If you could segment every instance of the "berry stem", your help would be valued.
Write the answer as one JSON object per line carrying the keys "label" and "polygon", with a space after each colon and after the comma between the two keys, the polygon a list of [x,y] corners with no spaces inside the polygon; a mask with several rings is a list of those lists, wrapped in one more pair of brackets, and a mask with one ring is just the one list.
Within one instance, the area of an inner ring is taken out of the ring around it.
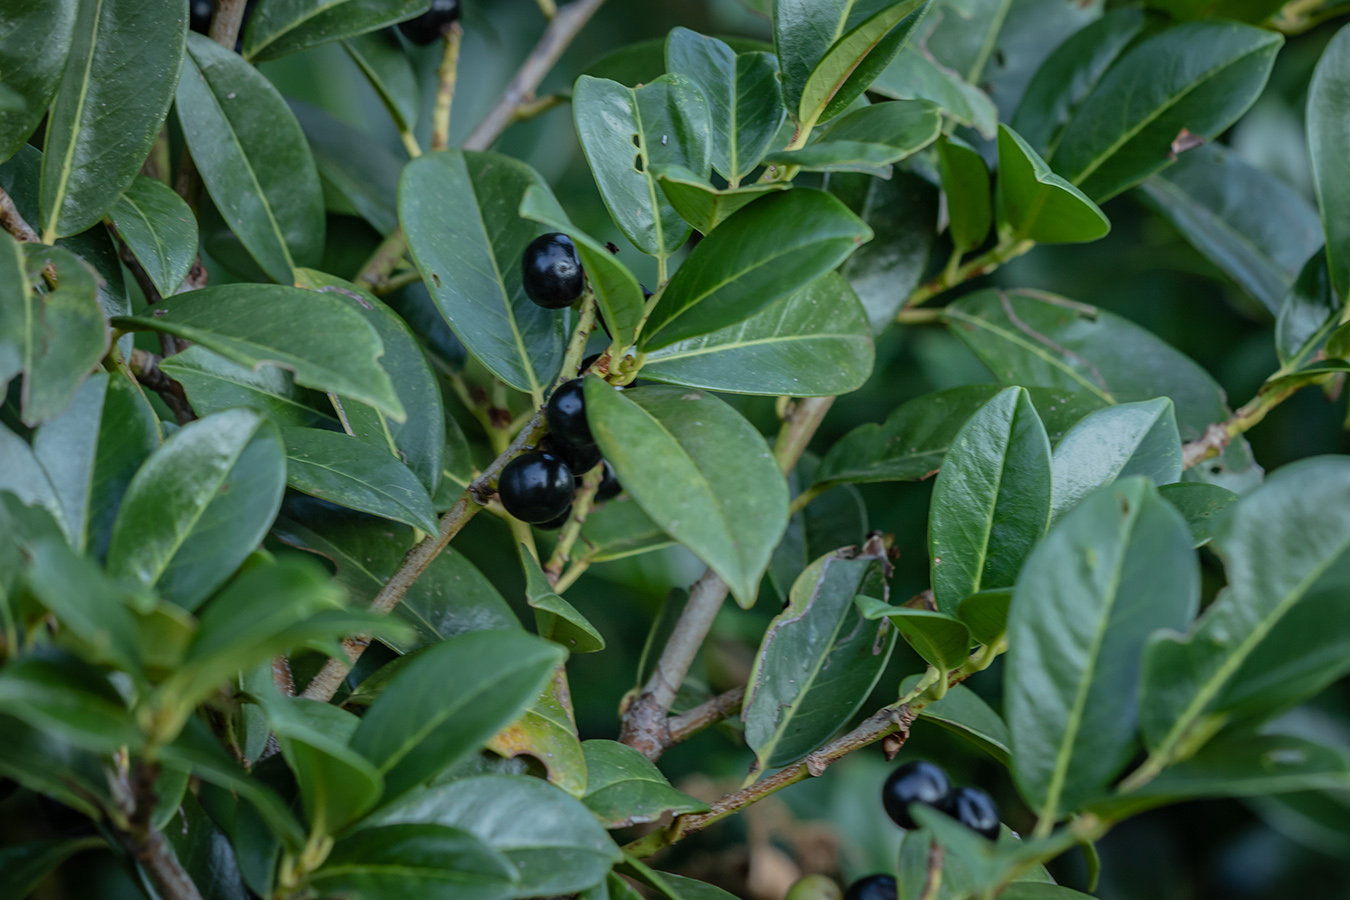
{"label": "berry stem", "polygon": [[457,21],[449,26],[444,35],[444,45],[442,58],[438,71],[438,88],[433,115],[433,124],[430,145],[432,151],[445,150],[449,145],[449,130],[451,109],[457,82],[457,70],[463,29]]}
{"label": "berry stem", "polygon": [[561,371],[555,383],[555,388],[577,376],[580,368],[580,362],[584,358],[589,336],[595,329],[597,321],[596,308],[596,301],[593,289],[588,285],[580,304],[580,312],[577,325],[568,343]]}
{"label": "berry stem", "polygon": [[581,529],[593,505],[596,493],[604,476],[605,471],[603,463],[596,466],[584,476],[582,487],[575,494],[572,507],[573,511],[568,521],[559,534],[559,539],[544,569],[546,575],[551,585],[557,590],[564,566],[570,560],[570,552],[580,534]]}

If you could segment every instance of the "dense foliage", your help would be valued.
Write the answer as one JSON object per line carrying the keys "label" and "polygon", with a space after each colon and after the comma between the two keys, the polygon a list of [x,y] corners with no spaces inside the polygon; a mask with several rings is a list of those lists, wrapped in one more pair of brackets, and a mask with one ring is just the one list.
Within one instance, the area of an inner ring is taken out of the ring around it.
{"label": "dense foliage", "polygon": [[1350,361],[1350,36],[1318,2],[1152,0],[1143,6],[1039,0],[723,0],[696,7],[426,0],[5,0],[0,6],[0,615],[0,897],[353,898],[765,900],[851,898],[1279,897],[1339,882],[1350,836],[1350,470],[1337,407]]}

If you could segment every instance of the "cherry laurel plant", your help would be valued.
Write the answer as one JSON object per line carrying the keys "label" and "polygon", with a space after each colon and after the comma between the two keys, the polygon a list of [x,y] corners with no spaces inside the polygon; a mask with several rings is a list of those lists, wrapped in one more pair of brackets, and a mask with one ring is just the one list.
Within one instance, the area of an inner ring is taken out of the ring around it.
{"label": "cherry laurel plant", "polygon": [[[1029,0],[757,0],[761,39],[712,37],[685,28],[610,56],[552,96],[536,90],[602,0],[520,4],[510,28],[538,40],[504,90],[460,60],[489,10],[424,0],[8,0],[0,5],[0,441],[0,778],[15,791],[0,809],[66,808],[75,829],[0,846],[0,897],[17,899],[94,852],[114,854],[149,898],[544,898],[728,898],[721,888],[664,871],[662,851],[855,753],[891,760],[914,732],[945,726],[1005,765],[1017,794],[948,783],[940,767],[896,769],[884,806],[905,830],[898,852],[851,896],[1073,898],[1044,867],[1138,813],[1186,800],[1350,787],[1348,748],[1282,724],[1350,669],[1350,458],[1318,455],[1263,472],[1243,435],[1277,405],[1309,385],[1334,397],[1350,366],[1350,31],[1326,43],[1308,89],[1306,135],[1317,206],[1217,141],[1261,95],[1285,38],[1322,21],[1309,3],[1159,0],[1144,7]],[[1128,191],[1170,222],[1269,325],[1279,366],[1238,410],[1201,366],[1127,318],[1026,283],[977,281],[1041,245],[1096,242],[1112,228],[1101,204]],[[890,329],[938,333],[979,372],[818,437],[834,398],[884,377],[874,341]],[[603,574],[643,554],[667,582],[636,672],[588,616]],[[555,111],[549,121],[574,135],[602,202],[567,209],[530,164],[491,149],[510,125]],[[655,763],[671,747],[717,724],[749,765],[719,799],[677,791]],[[293,95],[304,60],[323,58],[370,82],[389,146]],[[606,678],[631,687],[603,737],[578,738],[568,659],[615,653]],[[870,532],[863,510],[877,482],[930,482],[926,535]],[[719,615],[757,624],[739,680],[710,691],[691,671]],[[1039,22],[1011,76],[985,80],[1018,17]],[[896,558],[927,558],[928,586],[911,599],[890,589]],[[451,146],[451,101],[472,91],[488,114]],[[454,543],[498,544],[491,580]],[[881,814],[884,774],[865,801]]]}

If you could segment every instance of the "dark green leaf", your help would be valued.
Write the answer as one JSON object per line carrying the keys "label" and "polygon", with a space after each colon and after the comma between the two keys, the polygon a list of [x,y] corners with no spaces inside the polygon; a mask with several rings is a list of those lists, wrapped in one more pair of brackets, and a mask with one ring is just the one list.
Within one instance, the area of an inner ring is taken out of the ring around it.
{"label": "dark green leaf", "polygon": [[1345,250],[1350,243],[1350,177],[1344,169],[1344,149],[1350,139],[1350,123],[1345,115],[1345,99],[1350,89],[1350,30],[1342,28],[1327,45],[1317,66],[1308,90],[1307,113],[1307,136],[1314,180],[1326,238],[1326,249],[1331,285],[1341,298],[1350,298],[1350,258]]}
{"label": "dark green leaf", "polygon": [[587,376],[585,388],[587,415],[594,438],[628,493],[662,530],[681,542],[725,580],[741,606],[753,605],[760,579],[787,524],[787,486],[783,476],[758,431],[727,404],[707,393],[653,385],[619,392],[597,377]]}
{"label": "dark green leaf", "polygon": [[107,753],[126,747],[140,747],[142,737],[123,699],[101,671],[72,658],[50,658],[28,656],[10,660],[0,672],[0,712],[16,717],[39,729],[61,737],[82,748]]}
{"label": "dark green leaf", "polygon": [[648,352],[743,321],[777,299],[792,292],[838,265],[859,245],[872,238],[872,231],[833,196],[816,190],[798,188],[785,192],[769,194],[741,210],[699,243],[666,286],[643,331],[640,347]]}
{"label": "dark green leaf", "polygon": [[736,393],[795,396],[833,396],[859,389],[871,373],[874,353],[870,327],[857,296],[842,277],[830,272],[773,303],[742,322],[705,335],[668,345],[647,355],[642,371],[643,377],[662,382]]}
{"label": "dark green leaf", "polygon": [[304,391],[296,387],[291,372],[277,366],[263,365],[256,368],[234,362],[201,346],[192,346],[163,360],[159,365],[163,372],[182,384],[196,414],[206,415],[237,406],[246,406],[262,413],[280,427],[295,426],[302,427],[322,425],[338,427],[337,420],[309,403]]}
{"label": "dark green leaf", "polygon": [[1053,172],[1027,142],[1004,124],[999,128],[999,175],[997,187],[997,208],[1001,232],[1007,226],[1016,240],[1031,240],[1041,243],[1073,243],[1097,240],[1109,233],[1110,223],[1097,205],[1073,185]]}
{"label": "dark green leaf", "polygon": [[527,165],[496,154],[452,151],[426,155],[405,167],[399,190],[399,213],[414,258],[439,309],[458,338],[494,374],[512,386],[539,396],[561,366],[564,344],[558,313],[539,307],[524,295],[520,262],[525,247],[546,229],[519,217],[518,210],[528,187],[539,187],[535,202],[557,218],[566,218],[539,175]]}
{"label": "dark green leaf", "polygon": [[641,753],[623,744],[606,740],[590,740],[582,743],[589,775],[587,793],[582,800],[606,828],[613,829],[657,821],[665,815],[708,811],[707,805],[671,787],[666,778],[655,765]]}
{"label": "dark green leaf", "polygon": [[52,106],[43,143],[41,232],[45,243],[86,230],[107,214],[145,161],[172,100],[184,54],[185,21],[179,0],[103,0],[92,5],[81,3],[59,92]]}
{"label": "dark green leaf", "polygon": [[946,196],[950,232],[956,252],[966,252],[981,245],[988,233],[993,216],[989,172],[982,157],[973,148],[956,138],[943,138],[937,143],[943,189]]}
{"label": "dark green leaf", "polygon": [[386,900],[393,897],[415,896],[429,900],[502,900],[512,895],[519,877],[508,859],[466,831],[437,824],[411,823],[366,828],[337,843],[323,866],[308,879],[323,895],[348,897],[358,900]]}
{"label": "dark green leaf", "polygon": [[[950,686],[941,699],[926,703],[919,710],[918,717],[935,722],[970,741],[1004,765],[1009,762],[1011,738],[1003,720],[979,695],[964,685]],[[904,679],[900,688],[901,697],[909,694],[923,676],[916,674]]]}
{"label": "dark green leaf", "polygon": [[[322,183],[335,192],[374,228],[386,236],[398,227],[397,187],[404,160],[366,133],[334,118],[323,111],[292,100],[290,106],[304,132]],[[383,39],[381,35],[372,35],[373,39]]]}
{"label": "dark green leaf", "polygon": [[206,187],[226,222],[264,271],[280,284],[292,284],[295,265],[315,265],[321,257],[325,232],[321,186],[310,150],[298,122],[278,92],[266,78],[236,54],[205,37],[192,34],[175,103],[184,134]]}
{"label": "dark green leaf", "polygon": [[927,610],[892,605],[869,596],[858,596],[856,601],[863,618],[868,620],[887,619],[914,649],[925,662],[939,670],[940,678],[945,681],[947,673],[963,664],[969,657],[971,635],[966,625],[953,616]]}
{"label": "dark green leaf", "polygon": [[279,508],[285,480],[284,450],[276,429],[254,411],[235,409],[209,416],[181,428],[150,456],[131,480],[114,522],[108,553],[108,573],[156,587],[161,595],[193,611],[237,568],[262,539]]}
{"label": "dark green leaf", "polygon": [[539,564],[522,544],[521,557],[526,579],[526,600],[534,612],[537,632],[540,636],[559,644],[568,649],[569,653],[585,653],[603,650],[605,646],[604,638],[586,618],[553,590]]}
{"label": "dark green leaf", "polygon": [[50,873],[72,855],[83,850],[105,846],[103,839],[96,837],[83,838],[42,840],[8,846],[0,850],[0,895],[13,898],[26,898]]}
{"label": "dark green leaf", "polygon": [[666,75],[635,90],[611,81],[582,75],[574,86],[573,103],[577,134],[605,203],[617,225],[639,250],[652,256],[669,256],[684,243],[690,228],[664,199],[653,168],[665,165],[679,165],[706,179],[711,167],[711,124],[708,106],[696,82],[681,75]]}
{"label": "dark green leaf", "polygon": [[[360,69],[380,97],[400,130],[411,132],[416,124],[421,104],[420,87],[412,62],[396,34],[391,29],[350,37],[342,42],[343,48]],[[363,141],[362,152],[369,152],[371,141]]]}
{"label": "dark green leaf", "polygon": [[0,110],[0,161],[9,159],[37,128],[60,81],[71,46],[73,26],[77,16],[78,0],[13,0],[0,11],[0,71],[4,73],[4,86],[18,96],[19,105]]}
{"label": "dark green leaf", "polygon": [[[240,868],[238,856],[247,852],[241,847],[238,855],[229,837],[212,819],[196,796],[191,793],[166,794],[164,790],[166,775],[186,789],[188,778],[188,771],[166,766],[154,785],[159,801],[154,814],[164,818],[151,824],[163,834],[179,863],[195,884],[208,885],[212,900],[252,900]],[[140,875],[150,881],[142,862],[137,868]]]}
{"label": "dark green leaf", "polygon": [[6,463],[0,470],[0,492],[10,493],[24,506],[32,506],[44,508],[60,527],[62,534],[69,536],[69,527],[66,523],[61,501],[54,487],[27,442],[0,423],[0,451]]}
{"label": "dark green leaf", "polygon": [[643,512],[640,505],[627,496],[606,503],[591,512],[581,532],[581,542],[586,546],[579,557],[592,562],[611,561],[669,546],[674,541]]}
{"label": "dark green leaf", "polygon": [[412,17],[426,9],[428,0],[289,0],[269,0],[250,16],[243,37],[243,56],[250,61],[271,59],[309,47],[372,31]]}
{"label": "dark green leaf", "polygon": [[890,165],[899,156],[905,155],[902,150],[880,143],[841,140],[837,141],[818,141],[800,149],[776,151],[765,155],[766,164],[795,168],[810,172],[856,173],[888,178],[891,173]]}
{"label": "dark green leaf", "polygon": [[140,675],[141,652],[136,624],[130,609],[123,604],[122,591],[105,577],[94,562],[78,554],[59,538],[49,537],[35,542],[25,551],[29,557],[27,586],[41,604],[53,613],[63,628],[79,639],[75,648],[85,660],[102,664],[110,664],[134,676]]}
{"label": "dark green leaf", "polygon": [[1110,406],[1089,414],[1068,432],[1055,448],[1052,465],[1054,482],[1052,518],[1057,519],[1095,489],[1132,475],[1148,476],[1157,487],[1179,481],[1182,473],[1182,449],[1172,402],[1166,398]]}
{"label": "dark green leaf", "polygon": [[790,189],[791,185],[785,182],[758,182],[734,188],[717,189],[687,169],[675,166],[658,166],[654,171],[666,198],[682,218],[702,234],[706,234],[731,215],[766,193]]}
{"label": "dark green leaf", "polygon": [[974,128],[986,139],[992,140],[996,135],[998,112],[988,95],[965,79],[957,72],[942,65],[923,49],[907,45],[880,75],[869,89],[873,93],[897,99],[919,99],[932,101],[940,106],[944,114],[959,123]]}
{"label": "dark green leaf", "polygon": [[1210,542],[1216,515],[1238,499],[1236,494],[1219,486],[1198,482],[1184,482],[1160,486],[1160,495],[1178,509],[1190,528],[1194,546],[1199,547]]}
{"label": "dark green leaf", "polygon": [[798,166],[806,170],[870,172],[908,157],[932,143],[940,132],[941,119],[936,105],[926,100],[899,100],[866,106],[836,120],[820,134],[817,140],[801,149],[778,151],[765,155],[766,163]]}
{"label": "dark green leaf", "polygon": [[1284,296],[1278,312],[1275,333],[1276,350],[1283,368],[1294,369],[1311,360],[1322,347],[1327,337],[1339,324],[1340,303],[1331,288],[1325,249],[1319,249],[1304,264],[1298,276]]}
{"label": "dark green leaf", "polygon": [[[97,819],[112,802],[103,761],[97,754],[77,747],[48,728],[32,726],[19,719],[0,714],[0,727],[4,730],[5,740],[0,746],[0,773],[37,793],[45,794],[86,816]],[[0,879],[7,870],[0,869]]]}
{"label": "dark green leaf", "polygon": [[162,296],[174,293],[188,273],[196,256],[198,241],[197,222],[190,208],[170,187],[155,179],[138,174],[118,200],[111,213],[113,223]]}
{"label": "dark green leaf", "polygon": [[957,615],[969,628],[973,638],[981,644],[990,645],[997,644],[1002,638],[1006,630],[1008,612],[1013,594],[1009,588],[982,590],[965,598],[958,604]]}

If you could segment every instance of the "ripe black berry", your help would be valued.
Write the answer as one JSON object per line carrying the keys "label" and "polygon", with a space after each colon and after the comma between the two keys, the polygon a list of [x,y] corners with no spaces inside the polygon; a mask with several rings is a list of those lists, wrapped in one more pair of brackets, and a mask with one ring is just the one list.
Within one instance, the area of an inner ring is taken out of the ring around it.
{"label": "ripe black berry", "polygon": [[548,531],[560,529],[565,525],[571,516],[572,512],[572,506],[570,503],[564,512],[555,518],[549,521],[535,525],[539,530]]}
{"label": "ripe black berry", "polygon": [[604,473],[594,498],[596,503],[607,501],[621,493],[622,488],[612,467],[607,461],[603,461]]}
{"label": "ripe black berry", "polygon": [[583,379],[573,379],[558,387],[550,397],[545,409],[545,416],[551,436],[557,446],[578,448],[594,446],[595,442],[586,418]]}
{"label": "ripe black berry", "polygon": [[944,771],[938,766],[930,762],[920,760],[907,763],[897,768],[887,779],[883,788],[882,800],[886,812],[897,825],[907,829],[914,829],[920,827],[910,815],[909,806],[913,803],[919,803],[940,809],[944,809],[951,790],[950,783]]}
{"label": "ripe black berry", "polygon": [[953,791],[949,797],[944,811],[975,832],[990,840],[996,840],[1000,831],[1000,815],[997,805],[988,793],[980,789],[971,787],[962,787]]}
{"label": "ripe black berry", "polygon": [[531,524],[548,523],[564,513],[571,504],[574,490],[573,474],[568,465],[556,455],[540,451],[532,451],[521,455],[507,464],[500,474],[498,488],[501,501],[508,513],[520,520]]}
{"label": "ripe black berry", "polygon": [[582,446],[569,445],[554,441],[553,445],[554,451],[579,478],[588,473],[600,463],[602,458],[600,449],[594,444]]}
{"label": "ripe black berry", "polygon": [[399,24],[399,28],[408,39],[415,44],[423,46],[431,43],[442,37],[448,29],[460,16],[460,0],[433,0],[430,8],[427,12]]}
{"label": "ripe black berry", "polygon": [[570,306],[581,296],[584,285],[584,273],[571,238],[561,233],[552,233],[539,236],[527,246],[522,259],[523,284],[526,295],[537,305],[551,309],[559,309]]}
{"label": "ripe black berry", "polygon": [[191,0],[189,5],[190,21],[190,30],[204,35],[208,34],[215,7],[213,0]]}
{"label": "ripe black berry", "polygon": [[844,894],[844,900],[897,900],[897,882],[893,876],[884,874],[873,874],[857,880],[848,886]]}

